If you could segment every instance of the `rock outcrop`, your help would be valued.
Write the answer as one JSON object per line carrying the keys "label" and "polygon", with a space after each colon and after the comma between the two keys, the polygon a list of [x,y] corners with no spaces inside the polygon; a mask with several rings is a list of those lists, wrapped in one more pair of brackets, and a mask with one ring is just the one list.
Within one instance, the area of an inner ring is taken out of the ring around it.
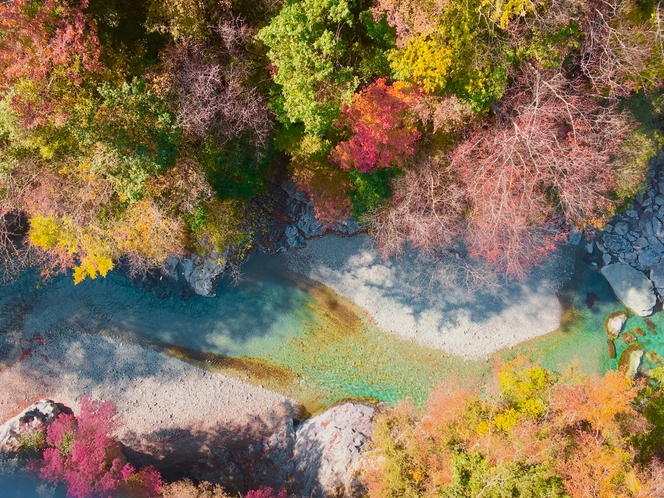
{"label": "rock outcrop", "polygon": [[153,292],[157,298],[166,299],[174,292],[183,300],[187,299],[193,294],[205,297],[214,297],[216,293],[216,280],[228,268],[228,259],[225,254],[213,253],[208,257],[194,255],[187,257],[174,257],[168,258],[162,267],[150,270],[140,278],[140,283],[145,289]]}
{"label": "rock outcrop", "polygon": [[372,435],[372,420],[375,409],[363,405],[347,403],[333,408],[318,416],[304,422],[297,428],[293,457],[296,464],[295,484],[298,491],[302,496],[321,497],[329,496],[342,497],[360,496],[362,486],[359,476],[362,455]]}
{"label": "rock outcrop", "polygon": [[602,267],[601,272],[609,283],[615,295],[624,305],[632,310],[636,314],[642,316],[650,316],[656,303],[656,299],[652,282],[641,272],[629,265],[621,263],[615,263]]}
{"label": "rock outcrop", "polygon": [[208,257],[194,256],[190,258],[184,259],[182,263],[184,279],[195,294],[205,297],[214,297],[216,294],[216,279],[227,269],[227,260],[226,256],[218,253],[213,253]]}
{"label": "rock outcrop", "polygon": [[[249,445],[243,445],[226,449],[210,447],[207,458],[198,461],[191,467],[177,469],[194,479],[220,483],[229,490],[246,492],[250,488],[271,486],[275,489],[287,489],[290,494],[299,498],[350,497],[362,495],[362,484],[359,478],[363,455],[372,436],[374,408],[356,403],[345,403],[305,421],[296,427],[291,419],[268,437]],[[0,460],[14,458],[21,446],[21,436],[27,432],[46,428],[62,413],[72,413],[69,409],[48,399],[44,399],[30,406],[18,415],[0,426]]]}
{"label": "rock outcrop", "polygon": [[618,368],[625,368],[625,375],[630,378],[635,378],[638,373],[644,353],[644,349],[642,345],[638,344],[632,344],[623,351],[618,361]]}
{"label": "rock outcrop", "polygon": [[290,494],[299,498],[348,497],[361,496],[361,483],[359,477],[363,454],[372,435],[374,408],[356,403],[347,403],[335,407],[296,426],[291,419],[266,438],[247,447],[211,450],[207,458],[197,462],[196,466],[187,473],[195,479],[217,482],[229,490],[243,491],[247,489],[270,486],[276,489],[287,489]]}
{"label": "rock outcrop", "polygon": [[660,300],[664,302],[664,262],[660,262],[651,266],[650,271],[650,279],[653,283]]}
{"label": "rock outcrop", "polygon": [[64,411],[69,411],[65,407],[48,399],[43,399],[31,405],[16,416],[12,418],[0,426],[0,454],[4,456],[15,456],[20,448],[22,435],[28,432],[45,429]]}
{"label": "rock outcrop", "polygon": [[292,249],[297,249],[306,246],[306,240],[321,236],[327,233],[335,233],[341,235],[352,235],[358,233],[364,226],[351,217],[332,223],[323,223],[316,217],[315,206],[306,193],[298,190],[292,182],[288,181],[277,187],[273,195],[276,202],[274,219],[263,236],[258,242],[259,248],[267,254],[274,254]]}
{"label": "rock outcrop", "polygon": [[607,267],[618,263],[628,265],[649,277],[654,284],[660,301],[664,302],[664,153],[661,153],[651,161],[651,169],[648,173],[648,185],[646,190],[636,195],[630,208],[615,215],[602,231],[597,231],[594,242],[587,245],[588,259],[591,264]]}
{"label": "rock outcrop", "polygon": [[[279,186],[275,186],[272,194],[275,205],[273,216],[256,242],[259,249],[268,254],[272,254],[304,247],[307,240],[329,233],[344,235],[352,235],[357,233],[363,228],[362,224],[351,217],[332,223],[322,223],[317,219],[314,205],[305,192],[298,191],[292,182],[286,182]],[[139,282],[147,290],[151,291],[159,298],[166,299],[175,292],[182,300],[194,295],[213,298],[216,294],[216,281],[229,267],[229,260],[236,261],[231,249],[231,254],[210,253],[207,257],[196,255],[170,257],[161,268],[153,268],[140,277]]]}
{"label": "rock outcrop", "polygon": [[622,330],[623,327],[627,320],[628,316],[627,311],[620,311],[611,314],[606,318],[605,323],[605,333],[613,339],[617,338]]}

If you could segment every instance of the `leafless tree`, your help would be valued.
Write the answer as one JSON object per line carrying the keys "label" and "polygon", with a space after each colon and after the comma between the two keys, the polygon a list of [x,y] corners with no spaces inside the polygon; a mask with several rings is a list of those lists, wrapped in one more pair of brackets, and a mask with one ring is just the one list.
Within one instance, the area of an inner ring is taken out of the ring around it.
{"label": "leafless tree", "polygon": [[219,47],[213,47],[203,42],[193,40],[183,41],[166,51],[164,57],[166,72],[171,76],[178,124],[194,136],[200,138],[211,130],[220,143],[248,132],[256,145],[263,145],[272,127],[272,115],[267,105],[267,101],[255,85],[250,84],[249,79],[252,75],[252,70],[243,48],[251,37],[252,31],[241,19],[232,17],[219,22],[216,31],[220,38]]}
{"label": "leafless tree", "polygon": [[530,66],[513,84],[495,108],[495,116],[492,122],[479,122],[467,132],[448,157],[426,158],[422,164],[394,182],[394,195],[389,209],[375,215],[375,231],[381,248],[388,253],[399,253],[405,244],[431,252],[464,239],[471,254],[484,257],[488,262],[514,276],[522,277],[527,269],[540,262],[564,236],[567,228],[563,220],[579,227],[602,222],[615,203],[609,195],[617,186],[615,170],[620,167],[622,143],[633,125],[626,115],[618,113],[615,106],[603,105],[586,93],[583,81],[570,81],[558,72],[544,74]]}

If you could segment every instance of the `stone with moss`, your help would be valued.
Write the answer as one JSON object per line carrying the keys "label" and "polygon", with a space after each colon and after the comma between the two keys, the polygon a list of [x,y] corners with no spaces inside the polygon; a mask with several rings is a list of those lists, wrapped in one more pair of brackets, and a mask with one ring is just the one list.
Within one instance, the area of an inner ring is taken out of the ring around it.
{"label": "stone with moss", "polygon": [[660,365],[664,364],[664,358],[656,352],[652,350],[650,350],[646,352],[646,358],[652,363],[656,363],[654,364]]}
{"label": "stone with moss", "polygon": [[638,371],[644,352],[644,347],[639,344],[632,344],[622,352],[618,361],[618,368],[624,370],[626,375],[631,378],[635,377]]}
{"label": "stone with moss", "polygon": [[638,341],[637,340],[635,336],[631,331],[626,331],[628,332],[623,333],[621,337],[623,343],[628,344]]}
{"label": "stone with moss", "polygon": [[627,311],[624,310],[612,313],[605,318],[604,328],[607,335],[613,339],[617,338],[622,330],[622,328],[627,320],[628,315]]}

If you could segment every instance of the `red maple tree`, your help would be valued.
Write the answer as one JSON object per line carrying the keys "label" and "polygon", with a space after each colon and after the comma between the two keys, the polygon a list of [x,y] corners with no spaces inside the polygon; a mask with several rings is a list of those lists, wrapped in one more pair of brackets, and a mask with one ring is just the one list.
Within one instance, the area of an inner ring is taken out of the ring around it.
{"label": "red maple tree", "polygon": [[420,133],[417,129],[413,121],[409,120],[408,111],[421,95],[417,88],[402,82],[397,82],[392,85],[386,85],[386,78],[381,78],[354,96],[352,105],[343,108],[341,124],[347,124],[355,135],[350,140],[339,143],[329,156],[330,162],[345,170],[353,167],[358,171],[364,173],[372,172],[379,168],[387,168],[402,164],[404,160],[415,153],[415,144],[420,137]]}

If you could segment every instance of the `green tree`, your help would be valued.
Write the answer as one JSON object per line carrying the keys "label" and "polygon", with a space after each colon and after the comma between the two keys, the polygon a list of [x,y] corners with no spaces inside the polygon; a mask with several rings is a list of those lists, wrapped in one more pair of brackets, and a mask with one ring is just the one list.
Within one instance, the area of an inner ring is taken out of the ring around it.
{"label": "green tree", "polygon": [[269,49],[268,56],[275,68],[273,78],[280,88],[274,103],[278,116],[284,123],[302,123],[307,134],[323,136],[339,115],[342,103],[349,102],[359,85],[374,76],[383,76],[386,69],[385,50],[394,42],[392,31],[385,22],[374,22],[368,12],[360,10],[357,5],[346,0],[289,0],[268,26],[259,31],[257,36]]}

